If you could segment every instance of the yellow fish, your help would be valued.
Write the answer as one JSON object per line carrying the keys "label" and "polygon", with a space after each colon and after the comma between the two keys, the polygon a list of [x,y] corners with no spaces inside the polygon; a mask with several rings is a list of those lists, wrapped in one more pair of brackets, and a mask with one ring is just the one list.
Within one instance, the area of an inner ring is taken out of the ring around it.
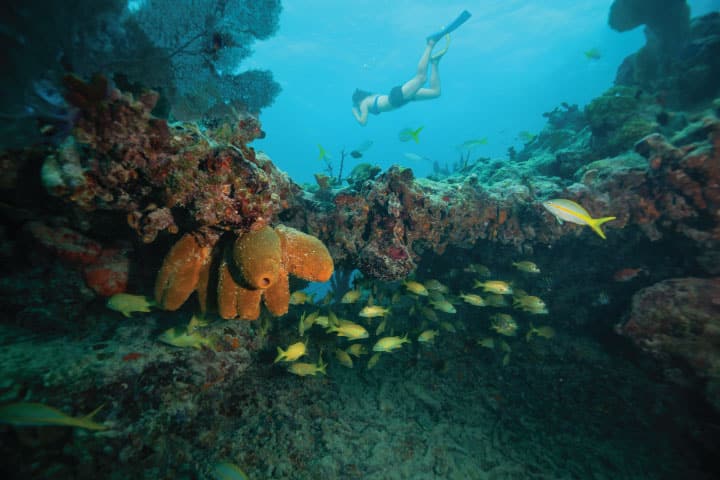
{"label": "yellow fish", "polygon": [[376,305],[367,305],[360,311],[359,316],[366,318],[373,318],[387,315],[389,313],[389,309]]}
{"label": "yellow fish", "polygon": [[213,342],[196,331],[189,332],[186,327],[173,327],[162,333],[158,338],[159,341],[169,345],[181,348],[192,348],[199,349],[203,346],[211,348],[213,347]]}
{"label": "yellow fish", "polygon": [[424,330],[418,337],[418,342],[425,343],[430,343],[434,342],[435,337],[439,334],[439,330]]}
{"label": "yellow fish", "polygon": [[448,301],[444,299],[440,298],[435,300],[431,300],[430,303],[435,309],[441,311],[445,313],[452,314],[456,313],[455,307]]}
{"label": "yellow fish", "polygon": [[458,148],[463,149],[472,149],[479,146],[487,145],[488,141],[487,137],[481,137],[483,138],[468,140],[462,143]]}
{"label": "yellow fish", "polygon": [[495,340],[491,337],[487,337],[477,341],[477,344],[485,348],[492,349],[494,349],[495,345]]}
{"label": "yellow fish", "polygon": [[587,225],[603,239],[607,239],[600,226],[605,223],[617,218],[612,216],[593,219],[587,210],[572,200],[564,199],[554,199],[543,202],[544,208],[554,215],[560,224],[566,221],[581,225]]}
{"label": "yellow fish", "polygon": [[548,339],[552,339],[555,335],[555,330],[549,326],[545,326],[535,327],[530,323],[530,329],[526,335],[526,341],[530,341],[533,335],[539,336]]}
{"label": "yellow fish", "polygon": [[407,339],[407,335],[402,337],[396,336],[380,338],[373,347],[373,351],[378,352],[390,352],[401,348],[404,343],[409,343],[411,342]]}
{"label": "yellow fish", "polygon": [[293,305],[312,304],[314,300],[313,301],[314,294],[309,294],[303,291],[294,291],[290,296],[289,303]]}
{"label": "yellow fish", "polygon": [[381,353],[379,352],[372,355],[368,362],[367,367],[368,370],[372,369],[377,363],[381,355]]}
{"label": "yellow fish", "polygon": [[325,315],[319,315],[314,319],[314,324],[316,324],[324,328],[328,328],[330,326],[329,317]]}
{"label": "yellow fish", "polygon": [[223,462],[215,465],[212,472],[214,480],[248,480],[247,476],[240,468],[233,464],[229,462]]}
{"label": "yellow fish", "polygon": [[326,375],[326,366],[323,362],[321,357],[316,364],[300,362],[291,363],[288,369],[289,372],[299,376],[314,376],[319,373]]}
{"label": "yellow fish", "polygon": [[345,351],[338,348],[335,352],[336,357],[340,363],[344,366],[348,368],[353,368],[353,363],[352,359],[349,354]]}
{"label": "yellow fish", "polygon": [[92,419],[102,407],[102,406],[85,416],[81,417],[71,417],[57,409],[41,403],[23,402],[19,402],[0,406],[0,423],[8,424],[18,426],[65,426],[82,428],[90,430],[106,430],[108,427],[93,421]]}
{"label": "yellow fish", "polygon": [[467,294],[461,293],[460,297],[467,303],[471,305],[481,307],[486,305],[485,301],[480,295],[474,294]]}
{"label": "yellow fish", "polygon": [[508,306],[508,302],[503,295],[495,294],[489,294],[484,299],[487,306],[500,308],[503,307]]}
{"label": "yellow fish", "polygon": [[518,327],[516,322],[510,315],[502,313],[493,315],[491,318],[492,322],[491,328],[501,335],[508,336],[515,336],[517,332]]}
{"label": "yellow fish", "polygon": [[362,326],[358,324],[351,322],[345,321],[337,325],[328,327],[327,332],[330,333],[337,332],[337,336],[346,337],[351,341],[356,340],[367,338],[369,335],[366,329]]}
{"label": "yellow fish", "polygon": [[387,320],[385,319],[383,319],[381,323],[378,326],[375,331],[375,335],[377,336],[381,334],[385,331]]}
{"label": "yellow fish", "polygon": [[410,128],[403,129],[398,136],[400,141],[406,142],[412,139],[415,143],[419,143],[419,133],[423,130],[424,126],[422,126],[414,130]]}
{"label": "yellow fish", "polygon": [[347,348],[346,352],[349,354],[358,358],[362,355],[368,354],[367,353],[367,351],[363,345],[359,343],[356,343]]}
{"label": "yellow fish", "polygon": [[424,287],[428,290],[435,291],[444,294],[449,292],[449,288],[437,280],[433,279],[430,279],[424,282]]}
{"label": "yellow fish", "polygon": [[494,294],[505,295],[512,294],[513,290],[511,286],[506,282],[498,280],[490,280],[482,282],[476,280],[475,283],[474,288],[483,288],[484,292],[489,292]]}
{"label": "yellow fish", "polygon": [[463,270],[466,272],[475,273],[481,277],[490,277],[491,273],[490,269],[486,266],[481,264],[471,264]]}
{"label": "yellow fish", "polygon": [[535,314],[547,314],[548,312],[545,304],[543,300],[536,296],[531,296],[527,295],[529,296],[517,297],[514,298],[513,307],[518,308],[527,312]]}
{"label": "yellow fish", "polygon": [[319,151],[318,160],[322,161],[325,160],[331,160],[332,158],[327,152],[325,148],[320,144],[317,144]]}
{"label": "yellow fish", "polygon": [[403,282],[403,283],[407,290],[414,294],[421,296],[428,296],[428,291],[424,285],[416,281],[407,280]]}
{"label": "yellow fish", "polygon": [[129,318],[134,312],[141,312],[145,313],[150,312],[150,307],[155,306],[154,302],[148,300],[145,296],[122,293],[113,295],[109,298],[106,304],[109,309],[116,311]]}
{"label": "yellow fish", "polygon": [[538,266],[534,263],[530,261],[522,261],[518,262],[513,262],[512,265],[519,270],[528,273],[538,274],[542,272],[541,271]]}
{"label": "yellow fish", "polygon": [[274,362],[275,363],[280,361],[291,362],[296,361],[307,353],[307,347],[306,343],[302,342],[296,342],[288,347],[286,351],[284,351],[279,347],[277,347],[278,354]]}
{"label": "yellow fish", "polygon": [[583,52],[584,56],[588,59],[591,60],[598,60],[600,59],[602,55],[599,49],[594,47],[590,49]]}
{"label": "yellow fish", "polygon": [[452,333],[457,333],[457,331],[455,327],[452,323],[445,321],[444,321],[440,323],[440,326],[446,331]]}
{"label": "yellow fish", "polygon": [[359,289],[351,290],[345,293],[341,299],[341,303],[346,304],[352,304],[358,301],[362,295],[362,291]]}
{"label": "yellow fish", "polygon": [[422,316],[428,320],[434,322],[438,322],[439,320],[438,316],[437,315],[434,310],[425,306],[423,306],[420,311],[421,311]]}

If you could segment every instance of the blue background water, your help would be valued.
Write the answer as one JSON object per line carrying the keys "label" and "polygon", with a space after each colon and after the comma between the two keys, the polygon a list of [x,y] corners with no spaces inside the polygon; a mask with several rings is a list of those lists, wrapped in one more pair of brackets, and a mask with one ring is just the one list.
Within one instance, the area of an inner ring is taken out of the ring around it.
{"label": "blue background water", "polygon": [[[500,0],[467,2],[427,0],[355,0],[346,3],[333,0],[284,1],[278,35],[255,46],[255,54],[243,67],[270,68],[283,89],[275,104],[260,115],[268,137],[253,146],[268,153],[276,164],[298,182],[314,182],[312,174],[323,170],[324,164],[318,160],[318,142],[328,150],[337,164],[341,149],[352,150],[367,140],[375,142],[362,159],[350,159],[346,172],[363,160],[386,168],[394,163],[409,166],[421,177],[431,172],[431,161],[411,162],[402,155],[408,151],[448,165],[460,158],[457,146],[467,140],[488,137],[488,144],[474,149],[475,156],[505,156],[508,147],[523,145],[517,135],[523,129],[537,134],[546,121],[541,114],[565,102],[582,106],[611,86],[621,60],[645,44],[642,28],[619,34],[606,25],[611,0],[554,0],[550,2]],[[387,94],[391,87],[411,79],[425,43],[425,37],[456,17],[465,8],[474,16],[453,34],[450,49],[440,65],[443,96],[432,101],[411,103],[400,110],[372,117],[363,128],[352,117],[350,96],[356,87]],[[719,0],[690,0],[693,17],[720,8]],[[398,132],[404,128],[424,126],[419,144],[399,142]],[[597,47],[603,56],[598,60],[587,60],[583,51]]]}

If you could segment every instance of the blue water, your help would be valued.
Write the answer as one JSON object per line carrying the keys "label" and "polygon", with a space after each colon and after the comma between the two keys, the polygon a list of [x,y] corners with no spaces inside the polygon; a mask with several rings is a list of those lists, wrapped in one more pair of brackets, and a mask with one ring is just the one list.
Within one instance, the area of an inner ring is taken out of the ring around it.
{"label": "blue water", "polygon": [[[273,106],[264,110],[261,119],[268,136],[253,145],[267,152],[276,164],[298,182],[314,182],[312,173],[323,171],[323,163],[318,160],[318,143],[323,145],[338,163],[342,148],[350,151],[367,140],[375,142],[364,158],[350,161],[349,168],[363,160],[385,168],[395,163],[412,167],[418,177],[429,174],[432,161],[410,162],[402,154],[408,152],[450,165],[460,156],[457,146],[468,140],[487,137],[489,143],[473,152],[480,156],[503,157],[510,146],[520,147],[519,131],[539,132],[546,120],[541,115],[564,102],[583,106],[611,86],[621,60],[645,43],[642,27],[620,34],[607,25],[608,0],[534,2],[500,0],[477,2],[410,0],[387,2],[372,0],[341,2],[330,0],[312,0],[300,2],[284,2],[277,36],[255,45],[255,54],[242,67],[269,68],[284,89]],[[360,127],[352,117],[350,97],[355,88],[386,93],[394,86],[412,78],[426,38],[465,9],[471,10],[472,18],[452,35],[450,50],[440,64],[442,95],[438,100],[412,103],[395,112],[371,117],[366,127]],[[717,0],[690,0],[692,17],[718,9]],[[399,142],[399,130],[424,126],[419,144]],[[599,60],[588,60],[582,52],[596,47],[602,53]]]}

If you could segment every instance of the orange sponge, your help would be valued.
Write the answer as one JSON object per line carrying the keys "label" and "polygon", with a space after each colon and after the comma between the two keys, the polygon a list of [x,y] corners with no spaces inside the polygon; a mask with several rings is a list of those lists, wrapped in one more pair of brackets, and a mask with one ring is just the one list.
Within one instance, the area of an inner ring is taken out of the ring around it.
{"label": "orange sponge", "polygon": [[280,238],[282,244],[283,262],[288,272],[305,280],[320,282],[329,281],[334,269],[334,264],[329,252],[323,243],[317,238],[286,226],[280,225],[274,229]]}
{"label": "orange sponge", "polygon": [[271,227],[266,226],[256,231],[250,231],[239,236],[235,242],[233,250],[233,256],[234,262],[243,278],[252,289],[267,289],[276,282],[281,265],[282,257],[280,238]]}
{"label": "orange sponge", "polygon": [[155,299],[158,305],[167,310],[177,310],[187,299],[195,289],[198,283],[201,271],[209,262],[211,250],[209,246],[200,246],[193,234],[185,234],[171,249],[165,258],[156,278],[155,289]]}

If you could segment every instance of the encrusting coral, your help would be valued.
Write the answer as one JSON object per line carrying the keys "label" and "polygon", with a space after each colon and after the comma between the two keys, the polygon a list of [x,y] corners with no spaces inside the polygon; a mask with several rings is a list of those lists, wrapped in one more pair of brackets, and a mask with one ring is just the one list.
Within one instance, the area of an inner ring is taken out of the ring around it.
{"label": "encrusting coral", "polygon": [[[219,235],[186,234],[174,245],[166,257],[158,274],[155,287],[155,298],[159,305],[168,310],[177,310],[189,297],[194,290],[198,292],[201,309],[206,311],[208,295],[216,285],[210,281],[212,265],[218,264],[217,285],[217,308],[221,318],[232,319],[256,320],[259,316],[261,299],[272,314],[278,316],[287,313],[290,297],[288,274],[292,274],[305,280],[323,282],[329,280],[334,270],[333,260],[324,244],[316,238],[289,227],[281,225],[274,228],[266,226],[240,234],[233,242],[219,242]],[[213,247],[218,243],[224,244],[218,249],[218,262],[213,259]]]}

